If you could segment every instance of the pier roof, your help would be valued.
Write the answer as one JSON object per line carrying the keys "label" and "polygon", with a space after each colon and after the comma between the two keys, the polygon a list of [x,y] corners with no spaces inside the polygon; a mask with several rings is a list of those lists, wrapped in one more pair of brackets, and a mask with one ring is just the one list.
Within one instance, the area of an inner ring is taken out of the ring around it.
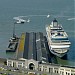
{"label": "pier roof", "polygon": [[[27,31],[26,33],[22,33],[21,38],[20,38],[20,41],[18,46],[18,53],[17,53],[17,58],[24,58],[24,59],[33,59],[37,61],[43,61],[43,62],[48,62],[47,51],[45,46],[45,40],[44,40],[44,37],[42,32],[37,32],[36,34],[35,32],[28,33]],[[21,45],[22,45],[22,46]],[[21,46],[21,47],[20,46]],[[22,48],[21,48],[22,47]]]}

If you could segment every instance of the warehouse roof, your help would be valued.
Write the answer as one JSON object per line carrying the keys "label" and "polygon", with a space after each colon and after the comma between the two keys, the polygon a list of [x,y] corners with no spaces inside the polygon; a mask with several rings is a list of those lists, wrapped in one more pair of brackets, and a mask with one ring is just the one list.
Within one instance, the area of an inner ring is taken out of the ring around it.
{"label": "warehouse roof", "polygon": [[[18,58],[24,58],[24,59],[33,59],[37,61],[43,61],[43,62],[48,62],[47,51],[45,46],[45,40],[44,39],[43,33],[39,32],[36,33],[35,32],[28,33],[28,32],[24,33],[21,35],[20,42],[19,42],[19,46],[18,46],[18,53],[17,53],[17,56]],[[22,48],[19,47],[21,45]],[[22,45],[21,44],[22,44]],[[22,49],[22,50],[21,50]]]}

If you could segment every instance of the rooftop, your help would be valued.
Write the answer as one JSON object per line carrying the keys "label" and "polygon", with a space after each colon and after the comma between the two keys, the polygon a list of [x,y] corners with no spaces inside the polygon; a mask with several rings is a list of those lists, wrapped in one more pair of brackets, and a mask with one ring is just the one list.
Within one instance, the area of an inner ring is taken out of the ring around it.
{"label": "rooftop", "polygon": [[45,45],[45,41],[44,36],[42,32],[36,32],[38,33],[32,32],[31,33],[25,32],[27,33],[22,33],[21,38],[20,38],[18,47],[17,52],[17,58],[19,59],[20,58],[29,59],[33,59],[37,61],[48,62],[47,51]]}

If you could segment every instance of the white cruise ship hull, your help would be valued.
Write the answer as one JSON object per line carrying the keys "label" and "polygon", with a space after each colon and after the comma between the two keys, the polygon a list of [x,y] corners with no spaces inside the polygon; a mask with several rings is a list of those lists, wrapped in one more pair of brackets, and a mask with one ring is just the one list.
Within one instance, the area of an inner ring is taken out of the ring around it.
{"label": "white cruise ship hull", "polygon": [[51,53],[61,58],[62,57],[65,55],[66,55],[69,50],[67,50],[63,52],[62,53],[51,50],[50,51]]}
{"label": "white cruise ship hull", "polygon": [[63,57],[66,53],[67,55],[67,53],[69,50],[70,45],[65,46],[67,45],[60,46],[56,45],[51,46],[53,45],[49,45],[50,52],[55,55],[59,57]]}
{"label": "white cruise ship hull", "polygon": [[52,49],[53,48],[60,48],[58,49],[68,48],[71,46],[69,45],[50,45]]}
{"label": "white cruise ship hull", "polygon": [[70,43],[68,44],[63,44],[61,43],[57,44],[59,43],[54,44],[50,43],[49,39],[48,38],[48,42],[49,48],[51,53],[59,57],[63,57],[66,53],[67,55],[67,51],[68,52],[70,47]]}

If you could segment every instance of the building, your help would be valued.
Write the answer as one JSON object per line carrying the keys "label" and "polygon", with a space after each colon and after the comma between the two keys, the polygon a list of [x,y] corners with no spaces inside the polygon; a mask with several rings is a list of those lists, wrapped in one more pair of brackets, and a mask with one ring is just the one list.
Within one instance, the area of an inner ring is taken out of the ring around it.
{"label": "building", "polygon": [[16,54],[16,59],[7,59],[7,66],[10,66],[20,68],[24,68],[30,70],[34,70],[44,72],[50,73],[54,73],[58,75],[58,74],[61,75],[75,75],[75,68],[73,67],[63,66],[50,63],[48,61],[47,51],[45,45],[45,39],[43,33],[39,32],[36,33],[32,32],[31,33],[25,32],[27,33],[22,33],[22,34],[20,38]]}

